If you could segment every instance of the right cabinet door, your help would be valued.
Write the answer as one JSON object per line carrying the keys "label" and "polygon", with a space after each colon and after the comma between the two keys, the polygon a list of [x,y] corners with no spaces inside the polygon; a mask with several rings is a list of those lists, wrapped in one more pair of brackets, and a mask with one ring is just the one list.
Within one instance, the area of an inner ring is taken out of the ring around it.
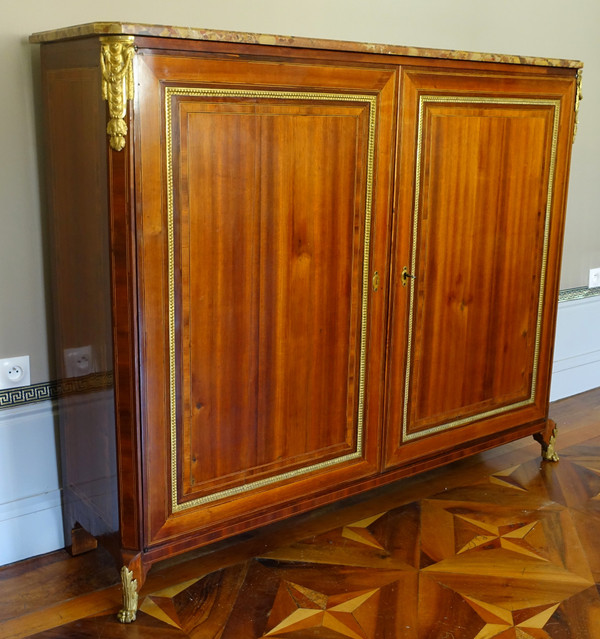
{"label": "right cabinet door", "polygon": [[393,253],[386,445],[386,467],[398,466],[419,458],[440,456],[506,432],[542,426],[546,416],[567,177],[573,124],[574,71],[553,77],[467,72],[457,73],[416,69],[403,72],[396,215]]}

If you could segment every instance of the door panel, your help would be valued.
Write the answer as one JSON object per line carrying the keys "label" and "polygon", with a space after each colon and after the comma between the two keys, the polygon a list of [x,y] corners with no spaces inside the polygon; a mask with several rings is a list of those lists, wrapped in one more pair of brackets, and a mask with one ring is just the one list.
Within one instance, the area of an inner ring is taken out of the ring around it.
{"label": "door panel", "polygon": [[[403,238],[397,242],[394,258],[394,301],[389,413],[391,421],[387,448],[388,466],[403,462],[412,455],[430,454],[443,446],[454,446],[495,432],[513,423],[544,418],[535,395],[547,393],[546,380],[539,386],[540,357],[547,361],[548,353],[541,353],[543,320],[546,304],[553,212],[561,207],[561,193],[555,194],[561,106],[556,84],[535,80],[507,85],[500,76],[449,78],[440,83],[434,75],[406,73],[403,108],[415,132],[416,148],[403,154],[403,170],[414,176],[400,183],[411,192],[401,192],[399,208],[411,206],[410,224],[400,220]],[[556,289],[555,273],[551,271],[551,291]],[[401,277],[403,267],[412,277]]]}
{"label": "door panel", "polygon": [[[377,471],[379,414],[379,381],[384,342],[384,297],[371,291],[371,272],[387,270],[386,235],[390,205],[395,73],[365,69],[343,70],[354,81],[352,90],[327,86],[331,69],[316,67],[314,71],[269,62],[223,61],[220,70],[213,59],[143,57],[137,77],[142,79],[139,155],[140,283],[143,313],[145,471],[148,545],[238,517],[244,511],[268,510]],[[282,86],[259,86],[276,78]],[[239,86],[244,78],[252,78],[253,86]]]}
{"label": "door panel", "polygon": [[[182,493],[187,497],[200,497],[232,485],[240,487],[265,475],[355,454],[360,428],[355,418],[359,388],[362,280],[351,270],[364,259],[365,174],[369,119],[368,104],[354,107],[257,104],[222,103],[205,107],[204,100],[189,96],[175,101],[183,121],[181,138],[174,140],[173,165],[181,168],[181,190],[174,209],[179,215],[180,232],[174,242],[180,258],[181,294],[176,300],[175,321],[180,330],[174,345],[179,356],[182,403],[181,461]],[[335,179],[322,179],[327,167],[337,167]]]}
{"label": "door panel", "polygon": [[416,217],[417,251],[410,266],[418,276],[411,289],[413,329],[409,335],[412,360],[407,367],[411,392],[406,419],[406,437],[449,423],[532,399],[532,385],[536,369],[542,271],[541,267],[546,243],[545,216],[551,168],[546,160],[550,157],[555,107],[488,103],[474,106],[469,97],[467,103],[424,103],[422,147],[419,170],[422,180]]}

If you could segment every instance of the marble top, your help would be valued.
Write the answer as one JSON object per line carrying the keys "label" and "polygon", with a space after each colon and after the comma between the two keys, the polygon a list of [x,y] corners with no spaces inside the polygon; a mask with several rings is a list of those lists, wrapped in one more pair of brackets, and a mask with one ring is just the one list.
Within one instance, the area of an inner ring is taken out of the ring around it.
{"label": "marble top", "polygon": [[302,37],[260,34],[195,28],[116,22],[96,22],[37,33],[30,36],[31,43],[43,43],[84,37],[92,35],[106,35],[115,34],[171,38],[280,46],[354,52],[429,58],[505,63],[554,67],[581,68],[584,64],[579,61],[527,56],[434,49],[405,46],[354,42]]}

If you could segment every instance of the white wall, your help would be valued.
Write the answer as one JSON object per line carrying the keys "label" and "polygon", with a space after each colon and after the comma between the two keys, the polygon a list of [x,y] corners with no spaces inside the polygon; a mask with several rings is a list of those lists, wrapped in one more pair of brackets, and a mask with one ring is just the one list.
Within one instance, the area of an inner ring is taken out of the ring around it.
{"label": "white wall", "polygon": [[[600,40],[597,32],[600,21],[599,0],[511,0],[339,0],[205,0],[104,0],[101,4],[74,0],[0,0],[0,84],[3,93],[0,102],[0,280],[0,357],[30,354],[32,383],[50,381],[54,376],[47,341],[48,322],[44,256],[44,219],[40,196],[40,163],[36,48],[27,43],[29,33],[85,22],[115,20],[390,43],[419,46],[578,59],[585,61],[584,92],[578,138],[574,146],[561,288],[586,285],[588,268],[600,266],[600,117]],[[31,545],[28,553],[43,552],[56,542],[56,501],[58,488],[54,452],[54,426],[50,402],[30,411],[0,410],[0,476],[0,549],[9,537],[15,544],[26,537],[17,524],[17,515],[30,518],[34,530],[46,529],[51,540],[44,548]],[[41,475],[31,469],[45,459]],[[24,556],[16,546],[12,557]],[[22,478],[31,470],[31,482]]]}

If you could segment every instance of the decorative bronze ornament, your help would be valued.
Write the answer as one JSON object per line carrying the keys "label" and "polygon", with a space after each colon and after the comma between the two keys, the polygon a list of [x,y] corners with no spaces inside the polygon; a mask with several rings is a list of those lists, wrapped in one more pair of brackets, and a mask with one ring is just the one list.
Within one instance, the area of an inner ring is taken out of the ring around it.
{"label": "decorative bronze ornament", "polygon": [[121,151],[125,145],[125,138],[128,129],[125,119],[127,108],[127,100],[132,100],[134,96],[133,67],[133,56],[135,52],[133,36],[108,36],[100,38],[101,46],[102,96],[108,103],[110,119],[107,125],[107,133],[110,138],[110,147],[116,151]]}

